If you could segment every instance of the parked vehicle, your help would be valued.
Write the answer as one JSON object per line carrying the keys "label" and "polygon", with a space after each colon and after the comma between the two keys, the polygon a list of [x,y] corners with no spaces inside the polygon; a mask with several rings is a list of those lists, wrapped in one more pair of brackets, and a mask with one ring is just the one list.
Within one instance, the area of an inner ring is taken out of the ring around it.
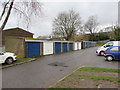
{"label": "parked vehicle", "polygon": [[105,51],[110,47],[113,46],[120,46],[120,41],[111,41],[109,42],[104,45],[100,47],[96,50],[97,55],[99,55],[103,56]]}
{"label": "parked vehicle", "polygon": [[109,47],[104,53],[104,57],[105,55],[106,60],[110,61],[115,60],[120,60],[120,46],[111,46],[113,47]]}
{"label": "parked vehicle", "polygon": [[0,52],[0,63],[3,64],[1,63],[12,64],[16,59],[16,55],[14,53],[6,52]]}

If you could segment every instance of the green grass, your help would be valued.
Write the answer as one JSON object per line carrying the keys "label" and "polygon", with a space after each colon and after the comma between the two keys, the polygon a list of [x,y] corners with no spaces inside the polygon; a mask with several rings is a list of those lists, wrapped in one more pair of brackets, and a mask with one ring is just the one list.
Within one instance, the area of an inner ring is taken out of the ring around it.
{"label": "green grass", "polygon": [[79,77],[82,78],[88,78],[98,81],[99,80],[103,80],[113,82],[120,82],[120,79],[119,81],[117,77],[104,76],[100,76],[92,75],[84,74],[80,74]]}
{"label": "green grass", "polygon": [[[67,77],[62,80],[61,82],[61,84],[63,80],[65,83],[68,83],[72,81],[73,82],[77,81],[72,79],[78,79],[76,80],[83,79],[87,79],[85,80],[90,79],[97,82],[98,81],[103,80],[103,82],[106,81],[111,82],[120,83],[120,79],[118,77],[110,76],[111,75],[107,76],[109,75],[105,76],[107,75],[103,76],[96,74],[98,75],[94,74],[93,76],[90,72],[100,72],[100,73],[107,72],[120,73],[120,69],[114,69],[106,68],[92,67],[83,67],[79,68],[76,72],[72,73]],[[59,83],[52,87],[49,88],[55,88],[55,90],[60,89],[64,90],[65,88],[65,90],[68,89],[68,90],[76,87],[72,87],[72,84],[71,87],[67,86],[69,87],[62,86],[60,83],[59,85],[60,81]],[[88,72],[90,73],[84,73],[84,72]],[[83,71],[84,71],[83,74],[82,71]]]}
{"label": "green grass", "polygon": [[17,58],[17,62],[23,62],[35,59],[36,58]]}
{"label": "green grass", "polygon": [[102,46],[106,43],[99,43],[101,44],[96,44],[96,46]]}
{"label": "green grass", "polygon": [[120,69],[113,69],[105,68],[93,67],[83,67],[78,70],[79,71],[87,71],[100,72],[111,72],[120,73]]}

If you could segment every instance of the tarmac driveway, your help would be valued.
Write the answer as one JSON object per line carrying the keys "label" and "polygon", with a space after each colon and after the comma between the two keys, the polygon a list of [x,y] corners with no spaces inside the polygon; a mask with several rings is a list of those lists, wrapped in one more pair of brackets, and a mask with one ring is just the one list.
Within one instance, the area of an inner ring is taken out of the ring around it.
{"label": "tarmac driveway", "polygon": [[113,68],[118,69],[118,61],[113,61],[111,62],[105,61],[105,58],[100,56],[96,56],[95,50],[96,52],[97,47],[93,47],[93,48],[84,49],[82,50],[65,53],[53,55],[47,56],[42,57],[35,61],[28,63],[27,63],[20,65],[15,66],[8,68],[3,69],[2,76],[3,81],[2,79],[3,88],[46,88],[54,84],[60,79],[67,75],[73,71],[77,68],[83,66],[101,67],[108,68]]}

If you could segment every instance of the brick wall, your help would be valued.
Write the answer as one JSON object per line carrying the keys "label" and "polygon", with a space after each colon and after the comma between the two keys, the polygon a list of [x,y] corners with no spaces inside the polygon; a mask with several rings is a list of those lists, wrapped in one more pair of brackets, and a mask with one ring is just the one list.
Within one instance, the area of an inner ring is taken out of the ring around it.
{"label": "brick wall", "polygon": [[5,40],[5,51],[7,52],[11,52],[16,54],[18,58],[19,57],[25,57],[25,44],[24,39],[20,39],[11,37],[6,37]]}

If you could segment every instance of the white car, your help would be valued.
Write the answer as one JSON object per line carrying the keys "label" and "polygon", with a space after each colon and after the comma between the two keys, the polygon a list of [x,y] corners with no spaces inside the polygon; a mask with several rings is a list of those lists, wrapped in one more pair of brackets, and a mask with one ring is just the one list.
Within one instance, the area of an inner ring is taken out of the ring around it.
{"label": "white car", "polygon": [[113,46],[120,46],[120,41],[111,41],[109,42],[104,45],[100,47],[96,50],[97,55],[99,55],[103,56],[105,51],[110,47]]}
{"label": "white car", "polygon": [[6,52],[0,52],[0,64],[4,63],[8,64],[12,64],[15,60],[16,62],[16,55],[14,53]]}

